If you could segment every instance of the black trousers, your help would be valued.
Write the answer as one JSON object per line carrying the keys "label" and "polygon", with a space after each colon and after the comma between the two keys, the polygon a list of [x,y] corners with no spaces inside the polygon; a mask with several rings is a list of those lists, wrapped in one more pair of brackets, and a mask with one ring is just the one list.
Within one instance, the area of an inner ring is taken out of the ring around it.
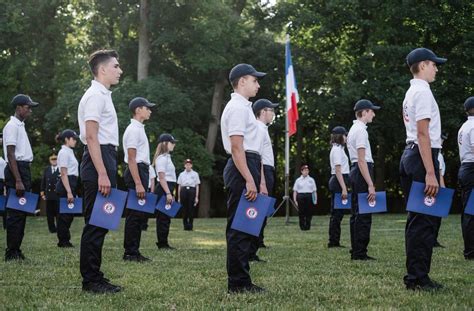
{"label": "black trousers", "polygon": [[[273,196],[273,193],[275,181],[275,169],[273,166],[265,165],[263,166],[264,172],[265,181],[268,193],[269,196]],[[256,254],[258,250],[258,248],[264,245],[264,229],[266,225],[267,221],[267,217],[265,217],[260,234],[258,238],[255,243],[252,244],[250,254],[250,258],[252,258],[256,257]]]}
{"label": "black trousers", "polygon": [[[156,223],[157,243],[158,247],[165,246],[169,246],[168,239],[171,220],[169,216],[165,214],[160,211],[156,211]],[[158,195],[158,202],[162,196],[165,195],[165,192],[159,183],[155,187],[154,193]],[[167,182],[169,189],[170,193],[173,193],[176,183],[174,182]]]}
{"label": "black trousers", "polygon": [[[139,250],[141,238],[142,226],[144,225],[147,216],[145,212],[142,212],[130,209],[126,209],[125,231],[124,234],[124,247],[126,255],[138,255],[140,254]],[[142,163],[138,163],[138,170],[140,179],[143,186],[146,187],[149,181],[149,165]],[[135,190],[135,183],[128,167],[124,171],[124,180],[127,188]]]}
{"label": "black trousers", "polygon": [[48,228],[50,232],[54,232],[58,229],[56,229],[56,224],[58,220],[59,208],[59,200],[55,199],[47,199],[46,202],[46,211]]}
{"label": "black trousers", "polygon": [[[1,212],[0,213],[2,215],[2,219],[3,229],[6,230],[6,210],[5,210]],[[4,195],[4,191],[5,183],[4,179],[0,179],[0,195]]]}
{"label": "black trousers", "polygon": [[[74,214],[63,214],[59,213],[57,223],[57,229],[58,245],[65,245],[70,243],[71,234],[70,233],[70,227],[72,223],[74,218]],[[71,190],[74,197],[76,196],[76,192],[78,181],[78,177],[73,175],[68,175],[68,179]],[[60,178],[57,185],[56,190],[60,198],[67,198],[67,192]]]}
{"label": "black trousers", "polygon": [[299,214],[299,225],[301,230],[305,231],[310,230],[312,217],[312,212],[314,205],[312,199],[312,193],[298,193],[297,195],[297,199]]}
{"label": "black trousers", "polygon": [[437,225],[436,224],[435,233],[435,244],[438,243],[439,243],[438,240],[439,233],[441,225],[442,218],[440,218],[440,219]]}
{"label": "black trousers", "polygon": [[[84,152],[80,168],[80,172],[83,183],[83,205],[85,225],[82,233],[80,251],[80,269],[84,284],[99,282],[103,279],[103,274],[100,270],[102,258],[102,250],[105,237],[108,232],[107,229],[88,224],[90,219],[98,190],[98,174],[95,168],[86,145]],[[100,145],[103,162],[112,187],[116,187],[117,183],[117,154],[116,147],[111,145]]]}
{"label": "black trousers", "polygon": [[[337,179],[336,175],[332,175],[329,181],[329,190],[331,193],[331,214],[329,224],[329,245],[340,245],[341,227],[341,223],[343,219],[344,215],[344,210],[340,209],[335,209],[334,207],[335,193],[341,193],[342,189]],[[343,174],[343,179],[347,187],[350,184],[349,175],[347,174]]]}
{"label": "black trousers", "polygon": [[[226,264],[228,277],[228,287],[231,288],[247,286],[251,284],[249,257],[252,243],[258,238],[249,234],[238,231],[231,228],[232,223],[238,206],[239,201],[246,185],[245,180],[240,173],[231,158],[229,158],[225,167],[223,176],[225,185],[227,192],[227,224],[226,231],[227,253],[227,260]],[[261,174],[261,157],[257,154],[246,152],[246,157],[247,165],[258,190],[259,189]]]}
{"label": "black trousers", "polygon": [[[429,276],[433,248],[435,243],[435,232],[441,218],[412,212],[408,212],[405,234],[406,262],[407,273],[404,278],[405,285],[419,284],[423,285],[430,281]],[[411,186],[413,181],[425,183],[426,172],[417,145],[413,144],[407,146],[402,155],[400,165],[401,186],[405,197],[405,201],[408,202],[408,198]],[[432,149],[432,157],[435,173],[439,183],[439,166],[438,157],[439,149]]]}
{"label": "black trousers", "polygon": [[[27,213],[22,211],[19,211],[14,209],[6,208],[7,218],[7,226],[6,230],[7,246],[5,256],[13,256],[21,252],[21,245],[23,240]],[[26,191],[31,191],[31,179],[30,162],[17,161],[17,165],[19,173]],[[16,182],[8,164],[5,169],[5,181],[6,187],[15,189]],[[12,192],[16,190],[8,190]]]}
{"label": "black trousers", "polygon": [[[474,186],[474,163],[462,163],[458,175],[458,179],[461,185],[462,193],[463,211],[466,209],[468,200]],[[474,259],[474,216],[467,214],[463,212],[461,218],[461,222],[462,232],[464,243],[464,255],[466,259]]]}
{"label": "black trousers", "polygon": [[181,186],[180,191],[180,201],[182,205],[183,226],[185,230],[193,230],[194,206],[196,194],[196,187],[191,187]]}
{"label": "black trousers", "polygon": [[[370,241],[370,236],[372,220],[372,214],[359,214],[358,197],[358,193],[363,193],[368,192],[368,185],[362,175],[357,163],[356,163],[351,166],[350,176],[352,192],[352,214],[350,220],[351,250],[351,257],[354,259],[367,257],[368,245]],[[373,163],[367,163],[369,173],[372,179],[374,180]]]}

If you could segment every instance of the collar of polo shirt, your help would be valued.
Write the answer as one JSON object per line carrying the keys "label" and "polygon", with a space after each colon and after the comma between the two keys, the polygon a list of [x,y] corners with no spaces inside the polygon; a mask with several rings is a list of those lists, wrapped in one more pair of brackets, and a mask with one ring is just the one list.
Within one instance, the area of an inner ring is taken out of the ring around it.
{"label": "collar of polo shirt", "polygon": [[12,116],[9,118],[19,126],[24,126],[24,121],[19,120],[16,116]]}
{"label": "collar of polo shirt", "polygon": [[131,119],[131,124],[138,125],[136,126],[144,127],[144,124],[140,122],[135,119]]}
{"label": "collar of polo shirt", "polygon": [[98,88],[104,95],[109,94],[112,92],[106,88],[103,84],[95,80],[92,80],[91,84],[95,86],[94,87]]}
{"label": "collar of polo shirt", "polygon": [[410,81],[410,82],[412,85],[416,85],[423,86],[429,88],[430,88],[430,86],[428,82],[424,80],[415,78]]}
{"label": "collar of polo shirt", "polygon": [[251,106],[252,104],[252,102],[248,101],[245,97],[238,93],[235,93],[235,92],[231,94],[231,98],[236,98],[234,99],[245,101],[246,106]]}
{"label": "collar of polo shirt", "polygon": [[468,120],[474,120],[474,116],[468,116]]}
{"label": "collar of polo shirt", "polygon": [[367,128],[367,125],[363,122],[359,120],[355,120],[354,119],[353,124],[357,124],[364,127],[365,128]]}

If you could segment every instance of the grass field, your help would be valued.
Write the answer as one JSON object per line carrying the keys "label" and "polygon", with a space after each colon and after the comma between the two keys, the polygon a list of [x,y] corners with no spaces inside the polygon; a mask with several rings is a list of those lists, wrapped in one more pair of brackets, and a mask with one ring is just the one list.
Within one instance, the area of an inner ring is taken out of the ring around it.
{"label": "grass field", "polygon": [[[200,310],[232,309],[271,310],[348,309],[474,309],[474,262],[467,262],[462,255],[462,241],[458,214],[443,220],[439,241],[448,248],[434,250],[431,278],[444,284],[446,288],[435,293],[406,291],[401,280],[404,273],[404,215],[376,215],[373,220],[372,233],[369,254],[377,258],[375,262],[350,262],[348,249],[327,249],[328,217],[314,217],[311,231],[303,232],[299,230],[296,217],[288,227],[282,217],[271,220],[266,231],[266,244],[270,247],[259,252],[261,258],[266,259],[268,263],[251,263],[251,274],[254,282],[266,288],[269,292],[258,295],[227,295],[226,290],[224,219],[195,219],[195,232],[183,232],[180,219],[173,220],[170,235],[170,244],[178,248],[174,251],[159,251],[155,245],[155,223],[151,219],[149,228],[142,236],[142,253],[151,258],[152,262],[143,264],[123,262],[122,257],[123,230],[109,233],[105,242],[102,270],[113,283],[124,286],[124,291],[115,295],[94,295],[82,293],[79,269],[79,243],[83,222],[82,217],[74,220],[72,230],[74,249],[60,249],[56,247],[56,236],[48,233],[46,219],[42,217],[29,217],[22,249],[27,258],[24,263],[0,262],[0,309],[26,310],[30,309],[147,310],[155,309]],[[344,217],[342,244],[349,245],[348,215]],[[0,239],[5,242],[5,231],[0,231]]]}

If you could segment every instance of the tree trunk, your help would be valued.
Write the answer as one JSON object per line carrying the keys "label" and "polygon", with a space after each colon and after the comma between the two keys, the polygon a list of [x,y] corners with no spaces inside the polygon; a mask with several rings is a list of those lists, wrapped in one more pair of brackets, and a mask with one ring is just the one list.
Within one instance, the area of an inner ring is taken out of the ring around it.
{"label": "tree trunk", "polygon": [[149,13],[150,9],[148,0],[140,0],[140,10],[139,33],[138,60],[137,73],[137,80],[140,81],[146,79],[148,75],[149,64],[151,60],[150,55],[150,44],[148,28],[148,23]]}

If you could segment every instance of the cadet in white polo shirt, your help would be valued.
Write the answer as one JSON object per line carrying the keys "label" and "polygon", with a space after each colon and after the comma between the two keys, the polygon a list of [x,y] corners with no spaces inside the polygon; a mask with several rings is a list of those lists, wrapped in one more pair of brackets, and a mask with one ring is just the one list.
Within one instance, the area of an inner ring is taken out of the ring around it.
{"label": "cadet in white polo shirt", "polygon": [[[26,132],[24,121],[32,114],[32,107],[38,106],[38,103],[32,101],[30,97],[22,94],[18,94],[12,100],[11,104],[16,113],[12,116],[3,129],[3,150],[8,164],[5,168],[5,183],[6,187],[15,189],[17,197],[22,197],[25,191],[31,191],[31,175],[30,166],[33,159],[33,154],[29,139]],[[25,258],[20,248],[23,240],[27,213],[9,208],[6,208],[7,218],[7,226],[6,230],[7,246],[5,254],[5,261],[16,260],[24,260]]]}
{"label": "cadet in white polo shirt", "polygon": [[[4,172],[7,165],[7,163],[1,155],[0,158],[0,195],[4,195],[5,187],[5,183]],[[6,211],[2,211],[0,214],[2,214],[3,222],[2,222],[4,231],[6,228]],[[3,148],[3,133],[0,133],[0,148],[4,149]]]}
{"label": "cadet in white polo shirt", "polygon": [[350,183],[349,176],[350,169],[349,166],[349,160],[345,151],[345,147],[347,140],[347,132],[345,128],[341,126],[335,126],[331,132],[331,141],[332,147],[330,153],[330,158],[331,176],[329,180],[329,189],[331,193],[331,214],[329,224],[329,239],[328,248],[336,247],[340,247],[341,223],[344,216],[344,209],[335,209],[335,193],[341,193],[341,200],[348,200],[348,188]]}
{"label": "cadet in white polo shirt", "polygon": [[241,195],[245,191],[246,200],[254,201],[261,186],[261,172],[262,168],[260,151],[262,143],[259,133],[257,121],[254,116],[249,98],[255,97],[260,87],[258,79],[264,77],[265,73],[256,71],[254,67],[248,64],[239,64],[232,68],[229,75],[229,80],[234,91],[231,95],[231,100],[227,103],[221,118],[221,135],[225,151],[230,156],[224,169],[224,184],[227,191],[227,226],[226,230],[228,289],[228,293],[255,292],[261,292],[265,289],[251,283],[249,260],[251,245],[255,238],[249,234],[238,231],[231,228]]}
{"label": "cadet in white polo shirt", "polygon": [[[428,84],[434,82],[438,70],[437,65],[445,63],[446,59],[437,57],[432,51],[425,48],[417,48],[408,54],[406,60],[414,79],[410,80],[410,87],[406,93],[402,108],[404,122],[406,130],[406,146],[401,158],[400,165],[401,186],[407,202],[409,193],[413,181],[421,182],[426,184],[425,195],[435,197],[439,189],[439,169],[438,154],[441,148],[441,120],[438,106]],[[435,241],[435,230],[441,218],[413,212],[408,212],[405,234],[406,263],[407,273],[403,279],[407,289],[414,290],[420,289],[425,290],[440,289],[441,285],[431,280],[429,276],[433,248]]]}
{"label": "cadet in white polo shirt", "polygon": [[78,109],[78,122],[80,130],[80,139],[85,146],[80,168],[80,173],[83,184],[83,200],[85,224],[82,235],[80,253],[80,269],[82,277],[83,290],[94,293],[115,293],[120,291],[121,287],[109,283],[100,270],[102,258],[102,247],[108,230],[89,223],[97,192],[101,192],[104,196],[108,196],[112,187],[116,187],[117,181],[117,148],[119,144],[119,135],[117,115],[112,99],[110,87],[119,83],[122,72],[119,65],[117,52],[112,50],[99,50],[90,55],[89,66],[94,77],[89,88],[82,97]]}
{"label": "cadet in white polo shirt", "polygon": [[347,138],[347,143],[351,164],[350,176],[352,192],[352,213],[350,221],[351,245],[351,260],[374,260],[375,258],[367,255],[371,229],[372,219],[372,214],[359,214],[358,197],[358,193],[368,193],[367,201],[371,202],[375,200],[374,171],[374,164],[367,129],[367,124],[372,122],[375,115],[375,110],[381,109],[370,101],[366,99],[362,99],[357,101],[354,107],[355,114],[357,119],[353,121],[353,124],[349,131]]}
{"label": "cadet in white polo shirt", "polygon": [[304,164],[301,168],[301,175],[295,182],[293,188],[293,198],[298,208],[299,216],[299,226],[302,231],[306,231],[310,230],[313,211],[315,207],[316,202],[313,202],[313,195],[316,196],[317,187],[315,181],[309,174],[309,166]]}
{"label": "cadet in white polo shirt", "polygon": [[[57,157],[57,165],[60,171],[60,178],[57,183],[56,187],[56,191],[60,198],[67,198],[68,203],[74,203],[74,199],[77,193],[79,172],[78,167],[78,162],[75,156],[73,149],[76,145],[78,136],[72,129],[67,129],[62,131],[58,138],[58,141],[63,143]],[[74,218],[74,214],[59,213],[57,224],[57,232],[58,242],[57,246],[61,248],[67,248],[74,247],[70,241],[71,235],[69,229]]]}
{"label": "cadet in white polo shirt", "polygon": [[465,110],[468,117],[467,121],[463,124],[458,133],[458,143],[461,165],[458,175],[458,179],[461,186],[462,192],[463,211],[461,220],[462,226],[462,232],[464,243],[464,256],[466,260],[474,260],[474,215],[465,213],[465,211],[469,197],[472,195],[472,191],[474,187],[474,97],[470,97],[465,101],[464,106]]}
{"label": "cadet in white polo shirt", "polygon": [[178,186],[178,201],[182,204],[183,226],[185,231],[192,231],[193,229],[194,207],[198,205],[199,199],[199,189],[200,181],[199,174],[193,170],[193,164],[191,159],[186,159],[184,164],[185,170],[179,174],[177,182]]}
{"label": "cadet in white polo shirt", "polygon": [[[149,180],[150,154],[149,143],[143,122],[150,119],[151,113],[151,108],[156,105],[151,103],[146,99],[142,97],[136,97],[130,101],[129,108],[133,115],[133,117],[125,131],[123,137],[124,161],[127,165],[123,175],[125,183],[128,189],[136,190],[136,196],[140,199],[144,198],[147,191]],[[146,213],[130,209],[126,209],[126,215],[124,237],[124,250],[123,260],[138,262],[145,262],[150,260],[139,252],[141,236],[141,232],[147,217]]]}

